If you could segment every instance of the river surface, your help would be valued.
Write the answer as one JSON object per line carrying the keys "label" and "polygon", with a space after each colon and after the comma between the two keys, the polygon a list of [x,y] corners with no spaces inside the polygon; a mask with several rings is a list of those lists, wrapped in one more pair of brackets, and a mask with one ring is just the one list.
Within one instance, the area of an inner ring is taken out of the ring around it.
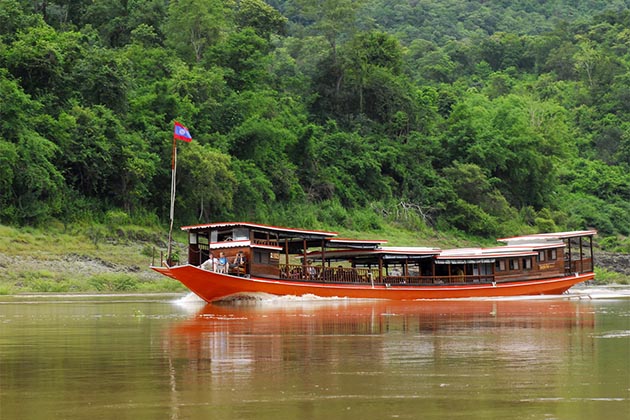
{"label": "river surface", "polygon": [[259,298],[206,305],[191,295],[87,296],[0,296],[0,419],[353,419],[630,419],[630,289],[578,288],[562,298],[401,302],[358,301],[308,298]]}

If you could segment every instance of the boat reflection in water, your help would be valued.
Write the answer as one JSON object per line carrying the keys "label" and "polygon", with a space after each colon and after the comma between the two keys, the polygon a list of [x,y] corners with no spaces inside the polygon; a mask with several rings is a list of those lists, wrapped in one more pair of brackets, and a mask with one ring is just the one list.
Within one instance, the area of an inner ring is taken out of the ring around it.
{"label": "boat reflection in water", "polygon": [[549,408],[539,404],[523,407],[519,400],[563,396],[566,385],[575,383],[576,368],[588,372],[595,352],[593,333],[595,313],[589,301],[562,300],[484,300],[418,301],[296,300],[273,298],[260,301],[236,301],[205,305],[192,317],[173,327],[164,341],[171,366],[173,406],[187,415],[207,415],[206,407],[186,407],[186,401],[204,399],[212,408],[213,418],[277,418],[278,413],[287,418],[383,418],[395,416],[412,419],[421,409],[425,418],[438,418],[446,412],[458,412],[470,418],[496,418],[509,415],[514,406],[523,417],[543,418]]}
{"label": "boat reflection in water", "polygon": [[[573,330],[594,328],[594,314],[589,302],[564,299],[518,300],[383,301],[329,300],[290,300],[281,298],[268,300],[234,300],[204,306],[194,317],[179,324],[171,332],[171,342],[180,342],[179,350],[186,352],[186,356],[197,361],[235,363],[242,368],[257,361],[281,361],[286,359],[331,358],[348,361],[357,356],[375,361],[391,359],[393,348],[405,347],[413,357],[430,357],[438,349],[459,352],[471,351],[470,345],[486,347],[494,353],[540,351],[552,344],[555,350],[562,353],[562,347],[572,345]],[[359,355],[352,354],[354,346],[362,347]]]}

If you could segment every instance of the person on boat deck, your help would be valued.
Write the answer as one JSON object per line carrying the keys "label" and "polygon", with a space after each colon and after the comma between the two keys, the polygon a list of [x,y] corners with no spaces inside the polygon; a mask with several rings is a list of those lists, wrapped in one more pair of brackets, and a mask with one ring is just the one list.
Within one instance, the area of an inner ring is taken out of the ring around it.
{"label": "person on boat deck", "polygon": [[308,276],[311,280],[316,278],[316,274],[317,274],[315,267],[313,267],[312,262],[312,260],[308,260],[307,263],[306,271]]}
{"label": "person on boat deck", "polygon": [[201,268],[208,271],[215,271],[215,259],[212,253],[209,253],[209,255],[208,259],[201,264]]}
{"label": "person on boat deck", "polygon": [[218,272],[219,258],[215,256],[214,255],[212,259],[213,263],[213,268],[212,268],[214,272]]}
{"label": "person on boat deck", "polygon": [[224,253],[225,252],[220,252],[220,254],[217,265],[217,272],[222,273],[227,273],[228,271],[228,260]]}
{"label": "person on boat deck", "polygon": [[243,266],[245,263],[245,258],[242,251],[238,251],[234,259],[232,264],[230,264],[230,267],[235,268]]}

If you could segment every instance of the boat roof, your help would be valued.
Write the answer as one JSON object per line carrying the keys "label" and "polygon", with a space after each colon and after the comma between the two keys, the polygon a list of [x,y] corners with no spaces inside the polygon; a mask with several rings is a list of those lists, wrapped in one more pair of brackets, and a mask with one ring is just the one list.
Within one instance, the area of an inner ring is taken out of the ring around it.
{"label": "boat roof", "polygon": [[[338,233],[328,231],[300,229],[246,222],[220,222],[186,226],[181,227],[182,230],[194,233],[208,232],[214,230],[243,228],[272,235],[281,241],[282,247],[267,244],[267,248],[277,250],[286,250],[291,254],[303,254],[306,245],[306,248],[323,246],[327,248],[366,249],[374,249],[387,242],[386,240],[363,240],[340,238],[335,238]],[[239,246],[252,247],[262,247],[261,244],[247,240],[238,240],[234,241],[213,242],[210,249],[241,247]]]}
{"label": "boat roof", "polygon": [[549,233],[543,233],[519,236],[497,239],[497,241],[509,244],[522,243],[541,243],[553,241],[560,241],[571,238],[597,235],[597,230],[580,230],[578,231],[573,231]]}
{"label": "boat roof", "polygon": [[228,241],[214,242],[209,244],[209,249],[211,250],[231,248],[241,248],[246,247],[266,249],[278,252],[284,249],[280,246],[276,246],[268,244],[261,244],[253,243],[249,240],[237,240],[233,241]]}
{"label": "boat roof", "polygon": [[202,231],[223,228],[232,228],[241,227],[275,233],[283,237],[307,236],[311,237],[315,236],[323,238],[327,238],[337,236],[337,232],[332,232],[317,230],[309,230],[292,228],[268,225],[248,222],[219,222],[217,223],[213,223],[185,226],[181,227],[181,230],[188,231]]}
{"label": "boat roof", "polygon": [[382,244],[387,243],[387,240],[361,240],[341,238],[331,238],[326,240],[327,248],[342,248],[365,249],[374,249],[378,248]]}
{"label": "boat roof", "polygon": [[362,240],[342,238],[336,238],[337,232],[299,229],[248,222],[219,222],[180,227],[183,231],[200,232],[226,228],[243,228],[275,234],[277,238],[286,240],[283,248],[276,244],[262,244],[245,240],[241,240],[211,243],[210,248],[253,247],[266,247],[273,250],[287,249],[291,253],[304,254],[304,247],[323,246],[329,250],[323,251],[314,251],[307,254],[307,258],[333,260],[349,259],[370,261],[379,257],[386,259],[415,259],[433,257],[437,260],[446,261],[464,260],[468,262],[481,259],[505,258],[535,255],[540,250],[564,246],[564,239],[597,235],[597,230],[586,230],[536,234],[503,238],[497,240],[507,245],[487,248],[461,248],[444,250],[430,247],[381,247],[387,240]]}
{"label": "boat roof", "polygon": [[489,258],[500,258],[511,257],[530,256],[537,255],[537,251],[531,248],[502,246],[503,247],[481,248],[471,248],[451,249],[442,251],[436,258],[444,260],[449,259],[466,259]]}
{"label": "boat roof", "polygon": [[432,257],[440,253],[440,248],[422,247],[381,247],[373,249],[347,249],[331,250],[323,252],[319,251],[314,251],[307,254],[308,259],[318,260],[322,259],[336,261],[352,259],[356,261],[363,260],[377,260],[379,256],[385,259],[415,259]]}

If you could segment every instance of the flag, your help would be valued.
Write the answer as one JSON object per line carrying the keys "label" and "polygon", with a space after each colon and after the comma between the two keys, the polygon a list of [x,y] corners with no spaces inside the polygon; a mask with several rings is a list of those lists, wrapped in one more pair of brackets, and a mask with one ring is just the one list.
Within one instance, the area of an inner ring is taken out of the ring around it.
{"label": "flag", "polygon": [[191,142],[192,138],[192,137],[188,129],[180,123],[176,121],[174,123],[174,139],[181,140],[187,142]]}

